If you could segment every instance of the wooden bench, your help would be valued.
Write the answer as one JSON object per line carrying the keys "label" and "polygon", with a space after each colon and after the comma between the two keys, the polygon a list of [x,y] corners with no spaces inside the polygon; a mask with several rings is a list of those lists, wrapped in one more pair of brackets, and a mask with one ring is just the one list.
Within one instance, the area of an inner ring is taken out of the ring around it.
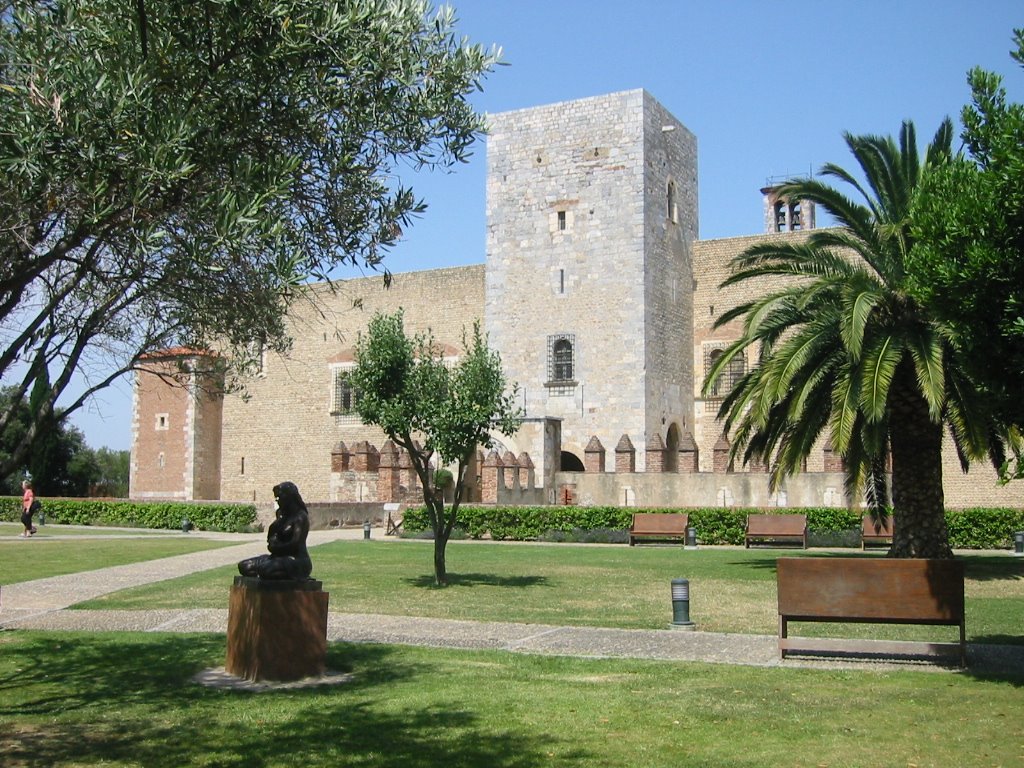
{"label": "wooden bench", "polygon": [[870,514],[864,514],[862,521],[862,550],[866,550],[869,546],[891,546],[893,538],[893,520],[891,516],[885,516],[879,523],[881,524],[876,523]]}
{"label": "wooden bench", "polygon": [[797,544],[806,549],[807,545],[807,524],[806,515],[800,514],[753,514],[747,516],[745,539],[745,547],[749,548],[752,542],[769,545],[790,544]]}
{"label": "wooden bench", "polygon": [[629,531],[629,545],[634,546],[637,540],[642,539],[653,541],[668,541],[679,539],[685,544],[686,531],[688,524],[688,514],[682,513],[634,513]]}
{"label": "wooden bench", "polygon": [[[788,651],[839,652],[873,655],[937,655],[958,654],[961,667],[966,665],[966,647],[963,562],[952,560],[805,557],[777,559],[777,572],[780,658],[785,658]],[[959,627],[959,643],[945,643],[788,637],[788,621],[946,625]]]}

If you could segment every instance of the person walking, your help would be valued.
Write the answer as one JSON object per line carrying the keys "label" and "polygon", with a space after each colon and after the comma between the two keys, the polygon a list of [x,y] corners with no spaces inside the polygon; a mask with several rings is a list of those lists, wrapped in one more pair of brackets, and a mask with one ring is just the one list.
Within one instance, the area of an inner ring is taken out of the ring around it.
{"label": "person walking", "polygon": [[24,527],[21,537],[27,538],[35,534],[37,530],[32,523],[32,517],[38,507],[38,503],[35,498],[32,483],[27,480],[22,481],[23,495],[23,511],[21,517],[21,521]]}

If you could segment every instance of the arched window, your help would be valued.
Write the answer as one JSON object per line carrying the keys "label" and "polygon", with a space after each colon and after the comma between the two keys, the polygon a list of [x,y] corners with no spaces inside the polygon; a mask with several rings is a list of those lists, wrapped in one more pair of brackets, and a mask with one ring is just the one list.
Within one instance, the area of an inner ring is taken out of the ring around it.
{"label": "arched window", "polygon": [[353,386],[351,382],[351,369],[337,368],[334,371],[334,383],[332,395],[331,410],[332,415],[347,415],[354,414],[359,395],[358,391]]}
{"label": "arched window", "polygon": [[[730,361],[727,367],[723,370],[715,381],[709,394],[709,398],[724,398],[746,373],[745,355],[741,352],[734,356]],[[714,349],[707,352],[705,358],[705,372],[709,372],[718,362],[723,354],[723,349]]]}
{"label": "arched window", "polygon": [[573,349],[572,342],[566,338],[560,338],[553,344],[552,353],[553,362],[552,375],[552,381],[570,381],[574,379]]}

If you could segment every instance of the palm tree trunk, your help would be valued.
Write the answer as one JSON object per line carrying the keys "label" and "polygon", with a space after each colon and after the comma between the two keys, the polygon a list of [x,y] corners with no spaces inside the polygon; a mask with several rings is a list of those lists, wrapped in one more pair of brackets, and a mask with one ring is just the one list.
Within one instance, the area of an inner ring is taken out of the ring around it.
{"label": "palm tree trunk", "polygon": [[897,369],[890,393],[890,442],[892,453],[892,495],[894,511],[894,536],[890,557],[952,559],[945,517],[942,477],[942,425],[931,421],[927,403],[919,391],[913,366],[909,360],[904,360]]}

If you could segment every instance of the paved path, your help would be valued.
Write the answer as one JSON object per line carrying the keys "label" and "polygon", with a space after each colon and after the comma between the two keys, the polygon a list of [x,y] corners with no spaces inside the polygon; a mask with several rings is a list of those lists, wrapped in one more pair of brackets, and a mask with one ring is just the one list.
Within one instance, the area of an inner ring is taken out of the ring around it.
{"label": "paved path", "polygon": [[[779,661],[776,636],[713,633],[672,629],[644,630],[465,621],[400,616],[329,613],[328,638],[333,641],[405,644],[466,649],[493,649],[524,653],[602,658],[635,658],[785,667],[904,669],[949,673],[950,668],[928,662],[884,662],[851,659],[791,658]],[[233,563],[263,551],[263,534],[201,534],[191,535],[243,542],[237,545],[145,562],[7,585],[0,588],[0,630],[17,628],[99,631],[227,632],[227,609],[195,609],[140,611],[66,610],[77,603],[132,586],[156,582]],[[1011,673],[1024,674],[1024,646],[969,645],[970,673]],[[345,538],[362,538],[362,530],[311,531],[310,547]]]}

